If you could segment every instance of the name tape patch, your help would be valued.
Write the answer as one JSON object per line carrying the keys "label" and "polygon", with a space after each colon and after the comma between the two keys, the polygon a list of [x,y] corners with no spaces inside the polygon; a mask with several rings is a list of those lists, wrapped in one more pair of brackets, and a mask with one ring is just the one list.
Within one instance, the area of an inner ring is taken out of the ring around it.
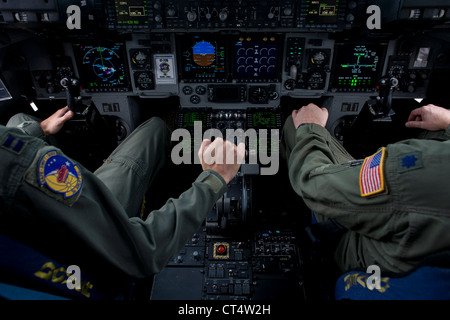
{"label": "name tape patch", "polygon": [[385,191],[385,185],[383,169],[384,165],[385,151],[384,147],[373,155],[369,157],[365,158],[364,162],[361,168],[360,175],[360,186],[361,196],[365,197],[381,193]]}
{"label": "name tape patch", "polygon": [[38,182],[41,187],[46,185],[50,190],[56,193],[63,194],[65,199],[71,198],[77,194],[81,189],[83,182],[82,174],[78,166],[66,157],[57,153],[54,149],[44,154],[39,161],[37,168]]}

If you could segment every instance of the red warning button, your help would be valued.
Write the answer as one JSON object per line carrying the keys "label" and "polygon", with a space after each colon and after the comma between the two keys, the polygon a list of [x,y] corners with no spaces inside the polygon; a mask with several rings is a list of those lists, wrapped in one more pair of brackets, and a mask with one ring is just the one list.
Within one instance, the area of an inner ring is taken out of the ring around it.
{"label": "red warning button", "polygon": [[227,259],[229,258],[230,250],[230,244],[226,242],[216,242],[218,243],[214,243],[213,252],[213,258],[218,259]]}
{"label": "red warning button", "polygon": [[223,245],[218,245],[216,248],[216,253],[219,255],[225,255],[227,252],[227,248]]}

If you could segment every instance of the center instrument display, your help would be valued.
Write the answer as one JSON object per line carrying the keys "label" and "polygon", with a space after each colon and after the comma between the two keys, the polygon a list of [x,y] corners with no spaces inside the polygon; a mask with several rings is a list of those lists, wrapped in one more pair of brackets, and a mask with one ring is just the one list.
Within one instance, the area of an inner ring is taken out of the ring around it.
{"label": "center instrument display", "polygon": [[276,35],[271,35],[251,34],[239,36],[234,45],[235,61],[235,78],[242,82],[278,82],[280,79],[280,68],[281,54],[279,45],[280,41]]}
{"label": "center instrument display", "polygon": [[198,35],[192,36],[184,35],[177,38],[181,44],[181,69],[182,79],[188,82],[200,82],[204,81],[213,82],[221,82],[225,80],[227,74],[226,51],[226,43],[223,37],[211,35]]}
{"label": "center instrument display", "polygon": [[340,44],[336,46],[336,56],[332,87],[337,91],[375,91],[382,66],[386,46],[381,44]]}
{"label": "center instrument display", "polygon": [[179,35],[176,41],[182,45],[179,54],[181,58],[180,67],[181,78],[186,82],[231,82],[231,80],[235,80],[239,83],[274,82],[281,82],[281,76],[282,50],[281,51],[282,36],[278,34],[273,33],[271,34],[244,34],[232,36],[217,34]]}
{"label": "center instrument display", "polygon": [[97,45],[89,44],[74,44],[74,51],[77,62],[79,74],[83,86],[86,91],[95,92],[129,91],[129,83],[127,75],[127,68],[124,57],[124,43],[116,43],[114,44]]}

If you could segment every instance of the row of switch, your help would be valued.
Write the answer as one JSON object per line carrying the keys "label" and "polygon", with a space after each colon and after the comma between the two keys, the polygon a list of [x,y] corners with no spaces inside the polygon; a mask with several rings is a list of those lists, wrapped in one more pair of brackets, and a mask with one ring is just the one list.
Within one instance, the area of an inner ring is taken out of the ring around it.
{"label": "row of switch", "polygon": [[237,283],[226,283],[228,282],[220,283],[215,282],[211,284],[210,283],[206,283],[206,288],[207,294],[228,294],[240,296],[243,295],[250,295],[251,291],[250,283],[249,282]]}
{"label": "row of switch", "polygon": [[248,265],[241,265],[237,268],[238,267],[234,264],[229,264],[225,266],[220,264],[219,265],[213,264],[209,266],[207,276],[210,278],[225,278],[227,275],[227,270],[228,272],[228,277],[236,277],[242,279],[247,279],[250,277]]}

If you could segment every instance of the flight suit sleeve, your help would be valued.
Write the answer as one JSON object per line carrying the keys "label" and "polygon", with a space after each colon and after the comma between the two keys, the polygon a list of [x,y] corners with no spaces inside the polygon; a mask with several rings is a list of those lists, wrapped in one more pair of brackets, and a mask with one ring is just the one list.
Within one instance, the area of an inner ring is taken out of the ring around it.
{"label": "flight suit sleeve", "polygon": [[290,181],[293,188],[303,199],[308,207],[314,212],[318,222],[322,222],[330,218],[334,219],[348,229],[377,238],[385,236],[388,231],[386,227],[389,222],[389,214],[375,214],[389,211],[388,207],[390,199],[386,193],[378,194],[373,197],[362,197],[360,187],[361,160],[352,160],[341,164],[331,141],[332,137],[326,129],[316,124],[307,124],[299,127],[296,132],[296,140],[288,164]]}
{"label": "flight suit sleeve", "polygon": [[431,139],[435,140],[439,140],[443,141],[450,140],[450,124],[446,129],[446,130],[435,131],[421,130],[423,131],[419,133],[418,138],[421,139],[426,139],[430,140]]}
{"label": "flight suit sleeve", "polygon": [[[36,249],[54,250],[61,255],[61,249],[54,245],[50,247],[47,238],[70,249],[64,258],[69,259],[66,263],[79,265],[82,269],[86,265],[102,268],[108,265],[114,266],[133,278],[147,277],[162,270],[171,258],[175,256],[198,229],[216,202],[226,192],[227,184],[217,172],[207,170],[201,173],[188,189],[177,198],[171,198],[160,209],[152,211],[145,220],[135,217],[130,218],[122,206],[103,182],[92,173],[77,164],[54,147],[44,145],[37,151],[31,164],[23,175],[23,180],[18,187],[9,216],[14,225],[20,225],[24,237],[31,238]],[[70,171],[66,181],[73,177],[71,184],[63,185],[55,180],[65,172],[61,169],[55,170],[53,175],[52,167],[58,168],[63,166]],[[34,154],[28,142],[20,157],[24,159]],[[29,217],[31,222],[26,222],[23,217]],[[14,176],[21,175],[19,171]],[[26,225],[31,225],[27,230]]]}
{"label": "flight suit sleeve", "polygon": [[150,213],[145,221],[138,218],[130,218],[131,229],[138,231],[135,234],[136,243],[140,243],[138,250],[143,257],[143,261],[146,261],[148,270],[144,273],[157,273],[167,264],[169,260],[175,256],[198,229],[217,200],[225,193],[227,186],[225,182],[221,176],[215,172],[209,170],[200,174],[191,187],[186,191],[177,199],[169,199],[163,207]]}
{"label": "flight suit sleeve", "polygon": [[8,122],[6,126],[9,127],[15,127],[19,129],[24,133],[30,136],[36,137],[45,140],[45,136],[43,131],[40,125],[40,120],[34,117],[23,113],[20,113],[13,116]]}
{"label": "flight suit sleeve", "polygon": [[446,140],[450,140],[450,124],[444,132],[443,132],[442,136],[443,138],[441,139]]}

